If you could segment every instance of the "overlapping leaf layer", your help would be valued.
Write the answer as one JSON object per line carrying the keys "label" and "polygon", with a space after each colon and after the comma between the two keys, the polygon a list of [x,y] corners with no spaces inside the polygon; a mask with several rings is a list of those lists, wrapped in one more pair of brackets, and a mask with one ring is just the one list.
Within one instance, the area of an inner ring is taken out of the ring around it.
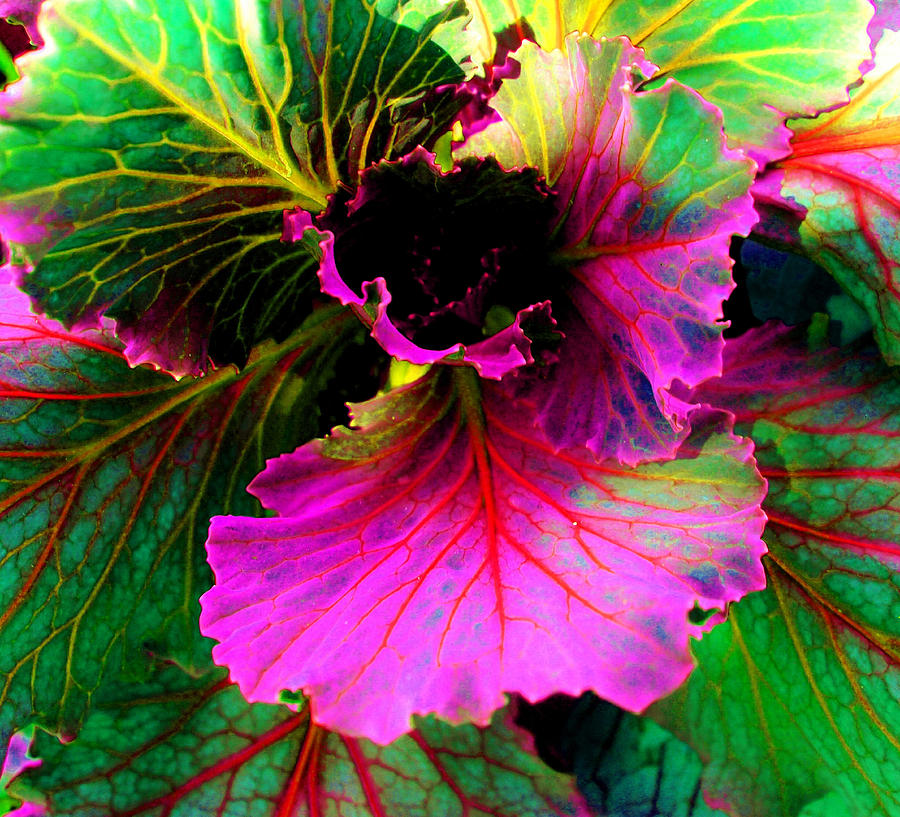
{"label": "overlapping leaf layer", "polygon": [[587,817],[571,779],[550,770],[532,754],[529,737],[510,723],[508,711],[498,712],[489,728],[451,727],[432,719],[418,721],[416,730],[387,747],[325,731],[309,724],[308,712],[294,713],[284,706],[246,703],[238,690],[217,672],[195,680],[171,665],[160,670],[150,682],[99,694],[95,709],[75,743],[65,746],[46,735],[39,735],[34,749],[45,762],[17,783],[22,794],[37,786],[55,817],[90,817],[100,809],[108,817],[303,817],[332,814],[348,817],[407,817],[430,814],[452,817]]}
{"label": "overlapping leaf layer", "polygon": [[356,335],[355,321],[343,312],[330,310],[284,344],[262,347],[240,376],[229,367],[199,380],[176,382],[167,375],[127,366],[118,344],[97,333],[73,334],[27,313],[27,298],[4,281],[0,290],[0,534],[2,546],[0,693],[4,734],[33,720],[72,736],[101,678],[137,676],[146,670],[141,655],[145,645],[164,646],[186,666],[195,664],[197,597],[210,581],[202,545],[211,514],[230,510],[253,514],[259,508],[243,489],[268,456],[286,450],[317,433],[317,402],[336,354]]}
{"label": "overlapping leaf layer", "polygon": [[447,720],[485,723],[510,691],[535,701],[555,691],[577,694],[587,687],[636,712],[678,685],[691,669],[686,639],[700,630],[687,620],[694,603],[717,608],[761,586],[761,486],[746,441],[735,438],[713,417],[672,461],[632,468],[597,461],[584,449],[556,451],[535,427],[528,405],[497,384],[479,384],[474,372],[433,372],[410,385],[354,408],[355,425],[271,462],[250,488],[277,515],[275,519],[214,518],[207,547],[217,583],[202,599],[201,630],[219,641],[213,656],[228,667],[250,701],[276,701],[280,691],[301,689],[314,698],[317,723],[386,743],[409,729],[412,714],[434,712]]}
{"label": "overlapping leaf layer", "polygon": [[690,406],[672,392],[675,381],[693,385],[721,371],[721,303],[733,287],[728,247],[733,233],[748,233],[756,218],[748,191],[754,167],[751,161],[725,148],[719,114],[695,93],[673,82],[656,92],[634,93],[632,74],[651,70],[639,51],[622,39],[597,42],[586,37],[566,39],[566,51],[545,52],[527,42],[514,55],[522,70],[516,82],[505,82],[491,103],[501,119],[468,139],[457,155],[494,155],[504,167],[538,166],[554,191],[557,213],[551,235],[564,292],[552,301],[554,317],[566,338],[560,346],[558,362],[540,397],[542,426],[558,446],[588,445],[601,459],[612,455],[627,463],[670,456],[686,433],[685,418]]}
{"label": "overlapping leaf layer", "polygon": [[794,122],[793,154],[780,165],[783,171],[782,194],[795,201],[806,210],[798,233],[804,249],[833,275],[869,314],[879,344],[889,364],[900,364],[900,171],[900,31],[887,30],[876,48],[874,68],[854,92],[850,104],[810,122]]}
{"label": "overlapping leaf layer", "polygon": [[[0,232],[6,240],[24,244],[35,267],[26,287],[42,308],[69,325],[91,323],[99,312],[116,318],[138,345],[125,347],[133,362],[147,359],[178,375],[204,370],[210,343],[215,361],[244,363],[251,346],[267,338],[282,340],[301,323],[309,293],[308,258],[301,246],[287,251],[280,245],[282,209],[295,203],[319,211],[329,194],[371,160],[427,142],[450,113],[446,99],[423,100],[433,86],[462,79],[460,6],[434,0],[401,0],[373,5],[354,0],[326,4],[212,3],[199,0],[105,4],[90,0],[59,0],[46,6],[41,25],[48,45],[27,59],[25,77],[0,104],[7,122],[0,123],[0,183],[5,191],[0,209]],[[456,50],[453,57],[435,42]]]}
{"label": "overlapping leaf layer", "polygon": [[795,814],[804,806],[829,815],[900,814],[900,706],[896,695],[900,679],[900,515],[900,382],[895,371],[883,365],[874,346],[808,349],[803,333],[766,326],[728,344],[725,377],[702,388],[702,398],[731,408],[737,415],[737,429],[754,437],[760,470],[770,483],[765,502],[768,588],[732,605],[727,621],[694,647],[700,665],[686,685],[656,711],[710,761],[703,783],[735,815]]}
{"label": "overlapping leaf layer", "polygon": [[783,127],[783,116],[811,115],[846,100],[846,86],[856,80],[858,66],[869,54],[865,27],[872,15],[872,6],[863,0],[828,0],[811,5],[803,0],[653,0],[637,3],[626,0],[526,0],[512,4],[499,0],[473,0],[473,27],[479,36],[478,58],[486,63],[494,56],[494,33],[515,24],[547,51],[561,47],[567,34],[579,30],[596,38],[626,36],[636,45],[643,47],[657,68],[643,73],[643,78],[657,79],[673,77],[693,88],[722,110],[730,145],[742,145],[762,162],[787,154],[789,132]]}
{"label": "overlapping leaf layer", "polygon": [[[436,0],[165,0],[47,0],[35,27],[36,2],[1,3],[43,48],[20,59],[0,50],[0,71],[25,78],[0,97],[0,237],[12,252],[0,280],[0,739],[35,723],[41,763],[13,784],[58,816],[209,817],[587,815],[569,780],[543,766],[511,719],[517,692],[529,700],[590,689],[635,713],[688,681],[652,711],[703,757],[651,723],[602,704],[586,712],[575,739],[603,744],[595,763],[575,768],[594,808],[626,817],[707,817],[719,806],[737,817],[900,815],[900,542],[900,380],[889,364],[900,363],[897,2],[854,0],[470,1]],[[749,296],[758,316],[813,322],[810,336],[765,325],[722,350],[721,302],[732,292],[730,243],[756,222],[748,190],[756,167],[779,159],[755,188],[760,239],[803,255],[766,256],[772,274]],[[843,321],[829,336],[842,344],[873,327],[878,343],[827,349],[820,308]],[[380,388],[328,437],[308,442]],[[389,371],[362,327],[395,359]],[[841,285],[822,294],[821,267]],[[465,84],[474,61],[486,74]]]}

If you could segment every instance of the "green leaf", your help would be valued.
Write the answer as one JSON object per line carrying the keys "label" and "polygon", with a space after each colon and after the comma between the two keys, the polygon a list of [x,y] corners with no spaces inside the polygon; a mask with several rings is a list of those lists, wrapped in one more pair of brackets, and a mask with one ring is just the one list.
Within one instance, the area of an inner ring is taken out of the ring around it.
{"label": "green leaf", "polygon": [[[318,212],[341,181],[353,182],[359,167],[434,136],[448,114],[446,101],[426,103],[421,97],[436,85],[462,80],[462,7],[446,0],[337,0],[331,3],[216,2],[212,0],[143,0],[111,4],[90,0],[61,0],[45,7],[41,25],[48,45],[22,60],[24,78],[2,104],[8,122],[0,123],[0,231],[7,240],[27,246],[30,261],[38,264],[26,286],[45,311],[69,324],[88,322],[103,311],[130,324],[155,305],[161,315],[186,297],[183,313],[198,322],[201,336],[212,321],[241,321],[234,313],[251,300],[253,306],[237,351],[226,347],[214,360],[243,363],[250,346],[272,335],[266,317],[275,300],[289,316],[293,305],[278,302],[278,283],[291,263],[309,278],[308,256],[280,245],[282,209],[294,204]],[[199,371],[197,360],[170,369],[178,373]],[[257,288],[246,284],[258,271],[264,283]],[[244,302],[228,293],[245,290]]]}
{"label": "green leaf", "polygon": [[841,817],[900,816],[900,479],[900,381],[871,344],[809,351],[802,333],[768,325],[727,343],[724,379],[704,386],[695,396],[735,411],[738,431],[754,438],[760,471],[769,480],[769,494],[763,506],[770,520],[766,530],[768,587],[732,605],[727,620],[694,646],[698,667],[678,692],[658,705],[653,714],[696,748],[708,763],[703,788],[738,817],[767,814]]}
{"label": "green leaf", "polygon": [[309,726],[308,712],[294,713],[282,705],[248,704],[220,672],[194,681],[174,667],[167,667],[141,687],[112,689],[99,702],[76,741],[64,746],[44,733],[37,736],[35,751],[44,762],[22,781],[42,792],[54,817],[86,817],[100,813],[112,817],[293,817],[319,814],[349,817],[444,817],[486,815],[513,817],[587,816],[570,778],[550,770],[532,753],[524,734],[510,724],[503,709],[486,730],[471,726],[451,727],[433,719],[420,719],[417,730],[384,747]]}
{"label": "green leaf", "polygon": [[854,90],[850,104],[812,121],[790,122],[796,133],[792,142],[793,154],[778,166],[783,174],[782,194],[807,209],[798,233],[804,250],[831,273],[841,286],[864,308],[872,322],[876,338],[888,363],[900,365],[900,165],[900,32],[887,30],[877,48],[874,67],[862,85]]}
{"label": "green leaf", "polygon": [[0,77],[0,81],[4,85],[14,82],[20,77],[14,61],[9,51],[1,41],[0,43]]}
{"label": "green leaf", "polygon": [[499,0],[470,0],[479,47],[474,57],[485,63],[494,55],[495,39],[490,35],[523,18],[543,49],[561,48],[567,33],[578,30],[596,38],[627,35],[633,43],[646,49],[648,59],[660,67],[653,80],[671,76],[691,87],[722,109],[730,145],[743,145],[769,159],[786,154],[787,131],[777,131],[785,115],[810,115],[846,99],[846,87],[858,77],[858,64],[868,56],[869,43],[865,29],[873,10],[865,0],[737,0],[579,0],[523,0],[514,4]]}
{"label": "green leaf", "polygon": [[144,648],[163,649],[186,667],[197,664],[198,595],[212,583],[203,548],[210,516],[219,513],[258,514],[260,506],[243,489],[270,456],[290,449],[319,432],[317,401],[338,354],[360,334],[357,322],[345,311],[328,309],[282,345],[263,345],[240,375],[231,367],[181,382],[143,368],[129,369],[120,352],[86,336],[70,335],[35,319],[0,317],[0,630],[0,702],[5,733],[34,720],[67,736],[75,733],[93,692],[105,676],[137,676],[145,669]]}
{"label": "green leaf", "polygon": [[317,250],[308,240],[287,244],[281,242],[283,213],[267,211],[246,215],[223,214],[221,203],[211,199],[193,209],[190,222],[168,223],[171,213],[164,210],[142,216],[136,230],[133,214],[113,214],[100,225],[79,230],[53,247],[26,283],[26,288],[50,314],[85,318],[85,312],[107,304],[105,315],[118,321],[118,335],[126,344],[125,354],[132,366],[147,361],[177,376],[200,373],[208,364],[207,355],[219,363],[245,364],[252,347],[267,338],[282,342],[312,310],[313,298],[318,295]]}

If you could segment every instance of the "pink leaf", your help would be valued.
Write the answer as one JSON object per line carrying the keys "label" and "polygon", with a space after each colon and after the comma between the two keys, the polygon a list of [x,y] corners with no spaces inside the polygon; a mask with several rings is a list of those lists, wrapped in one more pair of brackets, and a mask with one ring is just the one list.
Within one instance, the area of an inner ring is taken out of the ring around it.
{"label": "pink leaf", "polygon": [[[33,728],[12,734],[9,740],[0,771],[0,799],[8,799],[7,791],[26,770],[41,766],[41,760],[33,757],[30,753],[33,736]],[[35,802],[22,802],[18,807],[5,812],[6,817],[39,817],[46,814],[46,809],[41,805]],[[13,795],[14,800],[22,799]]]}
{"label": "pink leaf", "polygon": [[301,689],[313,699],[314,720],[338,731],[384,743],[411,729],[411,716],[433,712],[448,721],[486,724],[507,693],[519,692],[532,702],[557,691],[576,695],[587,688],[634,712],[677,687],[692,669],[687,637],[702,631],[687,620],[695,601],[705,608],[720,607],[763,585],[760,501],[764,490],[746,441],[732,436],[722,418],[708,415],[675,460],[629,469],[612,463],[598,464],[586,449],[555,451],[537,430],[527,406],[502,385],[481,381],[466,370],[437,370],[410,385],[353,408],[357,424],[272,461],[250,487],[277,518],[214,517],[207,546],[217,583],[202,599],[201,629],[221,643],[213,650],[250,701],[277,701],[280,691]]}

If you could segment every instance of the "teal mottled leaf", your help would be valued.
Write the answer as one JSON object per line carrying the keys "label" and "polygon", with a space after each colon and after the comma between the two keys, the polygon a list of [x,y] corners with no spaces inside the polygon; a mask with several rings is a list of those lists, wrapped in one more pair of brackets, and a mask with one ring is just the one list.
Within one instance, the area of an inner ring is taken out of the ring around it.
{"label": "teal mottled leaf", "polygon": [[769,520],[766,530],[768,588],[731,605],[727,620],[694,646],[698,667],[679,691],[658,705],[653,714],[696,748],[707,763],[703,789],[737,817],[776,815],[814,817],[892,817],[900,812],[900,508],[900,381],[871,343],[836,348],[808,345],[802,333],[769,324],[726,344],[725,376],[702,387],[695,396],[734,411],[737,430],[754,438],[760,471],[769,481],[769,493],[763,505]]}
{"label": "teal mottled leaf", "polygon": [[575,702],[568,719],[564,746],[572,758],[577,781],[591,808],[598,814],[619,817],[726,817],[726,813],[707,806],[701,791],[702,762],[694,750],[650,719],[624,711],[589,693]]}
{"label": "teal mottled leaf", "polygon": [[760,322],[775,319],[792,326],[810,321],[816,312],[829,315],[828,335],[834,345],[850,343],[872,329],[872,324],[865,312],[846,294],[824,269],[804,256],[782,250],[748,239],[741,244],[739,260],[747,272],[746,287],[753,314]]}
{"label": "teal mottled leaf", "polygon": [[288,450],[318,431],[317,399],[337,354],[357,333],[356,322],[344,312],[329,310],[283,344],[263,346],[240,375],[231,367],[181,382],[144,368],[130,369],[118,347],[97,334],[74,334],[26,314],[18,300],[28,300],[7,284],[0,289],[0,703],[4,734],[35,719],[48,728],[72,735],[103,676],[141,673],[143,647],[165,648],[187,667],[196,663],[197,597],[212,582],[202,547],[210,516],[227,508],[254,515],[260,508],[243,489],[269,456]]}
{"label": "teal mottled leaf", "polygon": [[143,0],[110,4],[92,0],[59,0],[44,7],[41,23],[47,46],[20,61],[23,78],[0,103],[5,122],[0,123],[0,234],[25,248],[35,267],[26,287],[43,309],[69,326],[89,324],[102,312],[133,328],[147,311],[151,340],[133,353],[177,374],[198,372],[206,366],[203,342],[215,322],[243,323],[239,336],[229,327],[212,336],[213,361],[243,363],[250,348],[263,339],[286,336],[310,309],[303,307],[304,288],[315,283],[304,248],[280,245],[282,209],[297,204],[317,212],[342,180],[350,183],[364,164],[430,138],[448,113],[447,100],[427,102],[422,96],[437,85],[462,80],[462,7],[444,0],[338,0],[332,3],[215,2],[211,0]]}
{"label": "teal mottled leaf", "polygon": [[571,779],[550,770],[530,751],[530,740],[500,711],[489,728],[451,727],[432,719],[419,720],[416,730],[385,747],[311,727],[302,705],[298,714],[283,706],[247,703],[220,672],[194,681],[174,667],[167,667],[143,686],[109,690],[98,702],[78,739],[66,746],[45,734],[38,734],[35,750],[44,763],[21,781],[42,793],[54,817],[296,817],[339,814],[343,817],[540,817],[588,815]]}

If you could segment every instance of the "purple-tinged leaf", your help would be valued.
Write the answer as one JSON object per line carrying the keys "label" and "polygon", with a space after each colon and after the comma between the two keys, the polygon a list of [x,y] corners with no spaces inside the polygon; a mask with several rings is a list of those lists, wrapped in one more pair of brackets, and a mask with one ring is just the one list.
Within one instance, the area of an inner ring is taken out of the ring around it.
{"label": "purple-tinged leaf", "polygon": [[308,712],[294,713],[284,706],[246,703],[236,687],[209,675],[194,681],[170,666],[143,685],[106,690],[76,741],[62,746],[50,736],[39,734],[35,748],[43,760],[43,768],[30,774],[27,782],[43,793],[54,817],[161,817],[308,817],[331,814],[353,817],[588,817],[571,778],[550,770],[534,755],[529,736],[511,723],[510,712],[499,712],[486,730],[467,725],[454,728],[429,718],[420,720],[415,731],[386,747],[309,726]]}
{"label": "purple-tinged leaf", "polygon": [[[65,342],[94,344],[117,356],[121,355],[121,343],[116,339],[114,322],[108,319],[102,319],[92,328],[76,332],[67,330],[61,323],[45,316],[35,314],[30,300],[20,287],[28,268],[9,262],[0,267],[0,342],[39,343],[48,338]],[[0,243],[0,253],[7,249]]]}
{"label": "purple-tinged leaf", "polygon": [[900,31],[900,0],[870,0],[874,5],[876,10],[874,16],[869,24],[867,31],[869,35],[873,51],[876,49],[886,29],[894,31]]}
{"label": "purple-tinged leaf", "polygon": [[870,343],[841,348],[810,346],[802,332],[770,324],[727,342],[724,378],[703,385],[696,396],[735,412],[737,430],[752,437],[761,472],[769,481],[765,502],[768,588],[731,606],[727,621],[693,648],[699,664],[685,686],[655,708],[653,714],[693,745],[708,762],[703,785],[709,795],[737,816],[815,814],[851,817],[900,814],[900,585],[900,381]]}
{"label": "purple-tinged leaf", "polygon": [[900,364],[900,32],[886,31],[876,50],[875,65],[860,87],[853,90],[850,104],[814,120],[790,122],[796,131],[792,141],[793,155],[779,163],[783,196],[806,210],[798,231],[804,252],[831,273],[841,286],[865,309],[873,323],[875,337],[888,363]]}
{"label": "purple-tinged leaf", "polygon": [[23,770],[39,764],[41,762],[28,755],[33,730],[28,730],[29,734],[24,731],[15,733],[9,740],[0,771],[0,785],[5,786],[9,779],[20,774]]}
{"label": "purple-tinged leaf", "polygon": [[[335,195],[327,211],[316,219],[317,230],[309,213],[301,210],[286,215],[285,240],[319,241],[319,275],[322,291],[351,306],[378,342],[392,357],[419,365],[439,362],[473,366],[483,377],[498,379],[514,368],[533,362],[530,335],[552,332],[549,302],[533,300],[553,291],[546,264],[546,234],[552,210],[547,191],[540,186],[536,171],[505,172],[493,161],[467,160],[446,173],[434,164],[434,155],[419,147],[397,162],[383,162],[364,171],[353,197]],[[497,311],[509,319],[492,326]]]}
{"label": "purple-tinged leaf", "polygon": [[15,61],[17,57],[33,49],[30,36],[22,25],[0,17],[0,92],[5,91],[8,85],[18,80],[19,74]]}
{"label": "purple-tinged leaf", "polygon": [[43,45],[37,27],[37,19],[43,0],[0,0],[0,18],[10,18],[26,27],[35,45]]}
{"label": "purple-tinged leaf", "polygon": [[624,39],[601,41],[569,37],[564,51],[545,52],[526,42],[515,54],[522,67],[519,79],[505,82],[492,102],[502,119],[469,139],[457,155],[494,155],[504,167],[537,166],[555,194],[554,259],[562,268],[549,274],[560,280],[561,296],[551,297],[554,318],[564,335],[557,369],[545,382],[540,423],[557,446],[588,445],[599,457],[615,456],[627,463],[670,456],[686,433],[685,418],[690,406],[672,392],[678,381],[690,386],[721,372],[721,304],[733,288],[728,251],[732,234],[747,234],[756,219],[748,191],[755,164],[725,147],[720,114],[694,92],[671,81],[658,91],[635,93],[632,75],[654,70]]}
{"label": "purple-tinged leaf", "polygon": [[525,39],[531,39],[527,27],[512,25],[503,31],[494,32],[497,39],[495,51],[491,59],[483,64],[483,76],[477,75],[467,80],[458,87],[457,93],[462,94],[466,102],[460,110],[454,128],[454,132],[446,134],[448,149],[452,148],[452,141],[460,141],[482,130],[490,123],[497,120],[498,115],[490,106],[490,101],[504,81],[518,77],[520,66],[516,60],[510,58],[510,54],[517,50]]}
{"label": "purple-tinged leaf", "polygon": [[762,585],[762,483],[755,470],[748,442],[732,436],[719,417],[710,417],[673,460],[630,469],[611,462],[600,464],[583,448],[556,452],[537,430],[528,407],[500,384],[480,380],[470,370],[441,368],[411,384],[353,408],[356,425],[270,462],[250,489],[277,518],[215,517],[207,546],[217,584],[202,597],[201,631],[221,642],[213,651],[250,701],[277,701],[280,691],[301,689],[314,699],[313,719],[329,728],[385,744],[411,728],[412,715],[434,713],[448,721],[486,723],[510,691],[535,701],[557,691],[576,694],[587,688],[635,712],[679,685],[691,670],[687,638],[702,631],[687,619],[692,606],[719,607]]}
{"label": "purple-tinged leaf", "polygon": [[47,817],[46,809],[42,805],[32,802],[25,802],[14,810],[6,813],[4,817]]}

